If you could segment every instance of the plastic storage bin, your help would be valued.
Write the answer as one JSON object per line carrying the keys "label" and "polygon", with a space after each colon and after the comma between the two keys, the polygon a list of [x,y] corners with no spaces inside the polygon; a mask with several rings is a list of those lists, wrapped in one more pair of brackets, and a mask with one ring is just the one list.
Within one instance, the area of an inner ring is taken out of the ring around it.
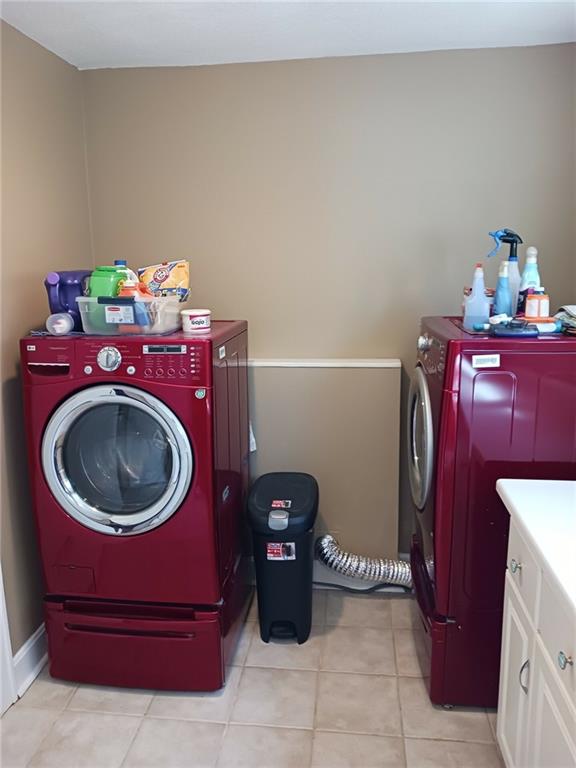
{"label": "plastic storage bin", "polygon": [[317,481],[309,474],[281,472],[265,474],[255,482],[250,492],[248,503],[248,512],[253,535],[260,631],[262,640],[268,643],[270,636],[283,637],[296,637],[299,643],[306,642],[310,633],[312,609],[312,581],[314,550],[314,524],[318,509],[319,493]]}
{"label": "plastic storage bin", "polygon": [[86,334],[99,335],[136,335],[165,334],[178,330],[181,326],[180,310],[182,306],[177,297],[165,297],[136,300],[132,297],[77,297],[77,301],[80,311],[83,329]]}

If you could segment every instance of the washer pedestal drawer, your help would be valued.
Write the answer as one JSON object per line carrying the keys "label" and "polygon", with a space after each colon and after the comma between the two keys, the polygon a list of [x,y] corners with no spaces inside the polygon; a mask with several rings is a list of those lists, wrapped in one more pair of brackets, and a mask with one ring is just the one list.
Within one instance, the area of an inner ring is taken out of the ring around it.
{"label": "washer pedestal drawer", "polygon": [[224,683],[224,670],[220,618],[218,610],[197,610],[191,607],[165,606],[93,601],[58,601],[46,600],[44,604],[50,663],[50,674],[54,677],[82,683],[162,690],[208,691],[220,688]]}

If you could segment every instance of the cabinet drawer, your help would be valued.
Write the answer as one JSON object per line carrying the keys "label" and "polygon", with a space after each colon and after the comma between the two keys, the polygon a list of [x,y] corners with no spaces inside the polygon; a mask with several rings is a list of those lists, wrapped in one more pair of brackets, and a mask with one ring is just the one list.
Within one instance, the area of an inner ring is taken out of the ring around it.
{"label": "cabinet drawer", "polygon": [[540,569],[529,547],[513,521],[510,529],[507,564],[508,572],[524,603],[530,619],[535,623],[537,622],[541,575]]}
{"label": "cabinet drawer", "polygon": [[[572,702],[576,705],[576,616],[568,601],[548,576],[543,576],[540,616],[537,625],[544,645],[560,680]],[[560,657],[561,652],[571,663],[567,660],[562,670]]]}

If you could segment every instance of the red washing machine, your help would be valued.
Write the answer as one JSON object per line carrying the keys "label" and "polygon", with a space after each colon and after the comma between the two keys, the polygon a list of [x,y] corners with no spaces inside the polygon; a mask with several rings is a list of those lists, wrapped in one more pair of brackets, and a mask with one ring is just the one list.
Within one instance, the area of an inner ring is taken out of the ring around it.
{"label": "red washing machine", "polygon": [[21,341],[21,351],[31,484],[46,591],[44,607],[52,676],[80,682],[156,689],[213,690],[222,686],[250,593],[244,545],[244,507],[248,484],[247,324],[239,322],[215,322],[210,333],[187,336],[180,333],[162,337],[30,336]]}
{"label": "red washing machine", "polygon": [[422,319],[417,363],[410,389],[408,419],[410,480],[416,520],[411,556],[413,577],[421,618],[429,641],[430,667],[424,671],[432,701],[437,704],[493,707],[497,705],[503,600],[509,516],[494,487],[498,478],[576,479],[576,339],[565,336],[544,336],[537,338],[498,338],[465,332],[456,318],[432,317]]}

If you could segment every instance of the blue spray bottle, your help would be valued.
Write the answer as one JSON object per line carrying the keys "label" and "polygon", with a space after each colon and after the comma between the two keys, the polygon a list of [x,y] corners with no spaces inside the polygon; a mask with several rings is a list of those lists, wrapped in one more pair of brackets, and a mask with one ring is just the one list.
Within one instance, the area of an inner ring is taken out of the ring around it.
{"label": "blue spray bottle", "polygon": [[517,245],[523,242],[520,236],[511,229],[504,228],[493,232],[489,232],[496,244],[494,248],[488,255],[489,258],[497,253],[504,242],[510,245],[510,251],[508,259],[508,282],[510,294],[511,311],[506,313],[513,317],[518,311],[519,294],[521,278],[518,266]]}

